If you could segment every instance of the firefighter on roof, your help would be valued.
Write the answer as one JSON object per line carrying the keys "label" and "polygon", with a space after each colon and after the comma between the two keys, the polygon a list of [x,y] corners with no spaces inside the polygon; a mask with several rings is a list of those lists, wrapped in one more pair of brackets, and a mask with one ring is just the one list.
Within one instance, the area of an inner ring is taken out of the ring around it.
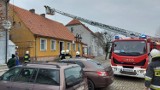
{"label": "firefighter on roof", "polygon": [[148,89],[153,90],[160,90],[160,51],[156,49],[152,49],[152,52],[151,50],[150,54],[152,58],[152,61],[149,65],[146,71],[145,82],[145,84],[146,90],[150,90]]}

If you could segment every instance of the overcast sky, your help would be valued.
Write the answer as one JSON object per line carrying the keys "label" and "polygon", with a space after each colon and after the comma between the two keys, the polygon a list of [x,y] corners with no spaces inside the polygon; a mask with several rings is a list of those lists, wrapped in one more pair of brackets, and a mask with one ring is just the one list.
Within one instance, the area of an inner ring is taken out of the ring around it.
{"label": "overcast sky", "polygon": [[[95,21],[108,25],[114,26],[128,30],[146,34],[148,35],[155,36],[156,34],[156,32],[160,31],[160,0],[10,0],[10,4],[11,3],[17,6],[28,10],[34,8],[38,14],[45,13],[45,10],[44,5],[47,5],[51,7],[62,11],[68,13],[91,20]],[[51,19],[59,22],[64,24],[65,25],[73,19],[70,18],[65,16],[59,15],[61,14],[57,14],[53,16],[51,16],[47,15],[47,17]],[[103,30],[97,27],[91,26],[87,24],[84,24],[88,27],[93,31],[95,32],[97,31],[101,31]]]}

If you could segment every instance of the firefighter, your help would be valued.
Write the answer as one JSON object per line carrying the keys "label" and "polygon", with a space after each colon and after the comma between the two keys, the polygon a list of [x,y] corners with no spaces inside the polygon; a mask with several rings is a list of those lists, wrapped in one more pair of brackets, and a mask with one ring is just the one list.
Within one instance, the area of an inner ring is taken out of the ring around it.
{"label": "firefighter", "polygon": [[62,50],[60,56],[59,54],[59,58],[62,59],[60,60],[65,59],[65,50]]}
{"label": "firefighter", "polygon": [[72,57],[69,52],[69,50],[66,50],[65,59],[67,59],[72,58]]}
{"label": "firefighter", "polygon": [[24,63],[29,63],[30,62],[30,58],[29,51],[26,51],[26,54],[24,56]]}
{"label": "firefighter", "polygon": [[146,69],[145,83],[146,90],[150,90],[148,89],[153,90],[160,90],[160,51],[156,49],[152,49],[152,52],[151,50],[150,54],[152,58],[152,61],[151,62],[148,66],[147,71]]}
{"label": "firefighter", "polygon": [[78,50],[76,53],[76,58],[82,57],[80,55],[80,52]]}

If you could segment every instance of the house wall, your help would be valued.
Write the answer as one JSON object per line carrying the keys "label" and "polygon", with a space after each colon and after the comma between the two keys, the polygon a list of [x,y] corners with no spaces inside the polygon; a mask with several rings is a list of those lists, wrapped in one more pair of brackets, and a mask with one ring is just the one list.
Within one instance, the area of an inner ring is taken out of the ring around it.
{"label": "house wall", "polygon": [[[71,47],[70,54],[72,54],[73,58],[76,54],[76,51],[78,51],[78,43],[75,42],[76,46],[76,50],[73,50],[72,41],[67,41],[53,38],[49,37],[39,36],[33,34],[25,25],[21,20],[19,17],[18,18],[15,12],[14,14],[14,16],[12,11],[9,12],[10,19],[13,23],[13,21],[16,23],[14,23],[12,28],[10,32],[10,39],[15,43],[18,48],[17,49],[18,54],[19,52],[19,57],[21,57],[21,61],[26,51],[29,51],[30,53],[30,57],[31,55],[32,60],[36,60],[43,61],[53,60],[57,57],[59,56],[60,52],[59,42],[62,41],[64,42],[64,50],[68,49],[67,48],[67,43],[69,42],[71,43]],[[45,51],[41,51],[40,48],[40,39],[42,38],[47,40],[47,50]],[[51,50],[51,44],[50,40],[53,39],[56,41],[56,50]],[[80,52],[82,56],[82,44],[80,45],[81,47],[81,49]]]}
{"label": "house wall", "polygon": [[86,31],[86,27],[85,29],[82,25],[75,25],[71,26],[67,26],[67,27],[71,32],[71,28],[73,28],[73,33],[74,35],[78,34],[76,33],[81,34],[82,38],[82,42],[86,43],[88,47],[88,54],[91,55],[97,56],[97,52],[98,52],[96,48],[96,44],[93,34],[87,30]]}
{"label": "house wall", "polygon": [[15,43],[18,48],[17,49],[18,54],[19,52],[19,57],[23,57],[23,56],[25,53],[25,51],[30,51],[31,58],[33,55],[34,57],[34,52],[33,54],[34,49],[33,44],[35,41],[34,37],[32,33],[25,25],[20,19],[19,16],[18,18],[15,12],[13,16],[13,12],[11,11],[9,11],[9,17],[12,22],[14,22],[10,32],[10,39]]}

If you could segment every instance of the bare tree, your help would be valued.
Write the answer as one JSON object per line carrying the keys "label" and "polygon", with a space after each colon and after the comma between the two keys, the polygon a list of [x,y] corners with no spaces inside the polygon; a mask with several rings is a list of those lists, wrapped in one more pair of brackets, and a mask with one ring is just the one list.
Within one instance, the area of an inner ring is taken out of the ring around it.
{"label": "bare tree", "polygon": [[106,54],[105,60],[107,58],[108,52],[109,47],[107,43],[112,41],[115,35],[115,33],[109,32],[105,32],[107,31],[103,32],[96,32],[95,35],[97,39],[96,41],[97,45],[103,48],[103,50]]}

